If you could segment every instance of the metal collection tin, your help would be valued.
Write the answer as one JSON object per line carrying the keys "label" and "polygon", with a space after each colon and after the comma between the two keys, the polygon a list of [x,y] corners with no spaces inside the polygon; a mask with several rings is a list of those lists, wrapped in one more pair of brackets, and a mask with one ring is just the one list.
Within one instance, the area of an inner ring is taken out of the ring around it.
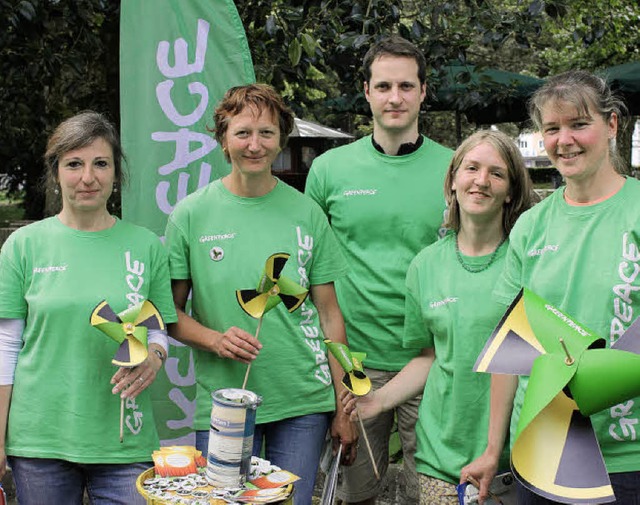
{"label": "metal collection tin", "polygon": [[212,405],[206,476],[211,485],[225,488],[242,486],[246,481],[249,474],[255,425],[256,410],[263,399],[256,394],[246,389],[226,388],[212,392]]}

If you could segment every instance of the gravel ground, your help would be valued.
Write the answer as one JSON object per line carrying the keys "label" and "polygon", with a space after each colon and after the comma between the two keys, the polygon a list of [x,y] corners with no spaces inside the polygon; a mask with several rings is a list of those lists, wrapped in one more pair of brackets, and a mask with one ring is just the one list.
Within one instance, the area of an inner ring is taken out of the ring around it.
{"label": "gravel ground", "polygon": [[[401,493],[399,486],[397,484],[398,479],[402,470],[402,465],[390,464],[384,483],[382,494],[376,499],[376,505],[413,505],[409,499]],[[313,505],[319,505],[322,492],[322,488],[324,480],[324,476],[321,472],[317,478],[313,501]],[[344,505],[343,502],[337,501],[335,505]]]}

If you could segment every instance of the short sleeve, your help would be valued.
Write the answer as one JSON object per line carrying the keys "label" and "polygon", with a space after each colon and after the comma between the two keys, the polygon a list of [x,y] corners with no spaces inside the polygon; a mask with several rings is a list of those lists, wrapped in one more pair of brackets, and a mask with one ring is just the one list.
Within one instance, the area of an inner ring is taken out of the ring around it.
{"label": "short sleeve", "polygon": [[526,231],[523,226],[525,221],[521,217],[511,232],[509,240],[509,246],[506,255],[504,267],[502,272],[493,291],[493,296],[494,300],[503,305],[509,305],[514,299],[523,286],[523,256],[525,253],[525,247]]}
{"label": "short sleeve", "polygon": [[167,253],[158,239],[156,246],[154,243],[153,253],[152,276],[152,284],[150,287],[149,298],[156,306],[160,312],[166,324],[177,322],[177,317],[172,294]]}
{"label": "short sleeve", "polygon": [[313,250],[314,257],[313,264],[310,275],[310,283],[313,285],[323,284],[334,281],[346,274],[348,269],[347,264],[341,249],[336,239],[333,231],[329,225],[326,217],[317,209],[317,217],[316,224],[318,231],[316,234],[317,238],[314,243]]}
{"label": "short sleeve", "polygon": [[429,348],[434,346],[433,336],[425,323],[422,313],[420,299],[421,301],[421,283],[420,272],[415,259],[409,266],[406,277],[405,317],[403,339],[403,348]]}
{"label": "short sleeve", "polygon": [[16,231],[7,240],[4,244],[0,252],[0,318],[19,319],[25,319],[27,315],[27,304],[25,296],[25,288],[26,284],[25,271],[26,265],[22,262],[26,260],[26,254],[21,249],[22,241],[16,240]]}
{"label": "short sleeve", "polygon": [[321,208],[326,215],[328,215],[327,201],[326,196],[326,190],[325,186],[321,180],[321,174],[323,171],[322,165],[323,161],[322,156],[314,160],[311,167],[306,181],[305,190],[305,194],[314,200]]}
{"label": "short sleeve", "polygon": [[169,270],[171,279],[184,280],[191,278],[189,263],[190,248],[187,234],[184,230],[184,225],[181,221],[180,217],[175,210],[169,217],[165,231],[165,245],[168,255]]}

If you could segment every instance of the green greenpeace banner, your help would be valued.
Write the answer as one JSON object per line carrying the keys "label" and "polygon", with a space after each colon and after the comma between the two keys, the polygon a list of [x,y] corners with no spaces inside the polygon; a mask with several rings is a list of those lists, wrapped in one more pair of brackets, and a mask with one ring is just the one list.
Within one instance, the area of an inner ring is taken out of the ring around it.
{"label": "green greenpeace banner", "polygon": [[[233,2],[225,0],[123,0],[121,6],[120,70],[121,79],[121,133],[129,170],[129,180],[122,190],[122,219],[138,223],[163,236],[167,216],[180,199],[230,171],[220,148],[207,129],[213,127],[213,109],[228,87],[255,81],[251,58],[243,27]],[[195,378],[192,351],[171,339],[170,355],[165,368],[166,375],[159,376],[154,385],[157,422],[161,438],[165,444],[190,443],[195,391]]]}

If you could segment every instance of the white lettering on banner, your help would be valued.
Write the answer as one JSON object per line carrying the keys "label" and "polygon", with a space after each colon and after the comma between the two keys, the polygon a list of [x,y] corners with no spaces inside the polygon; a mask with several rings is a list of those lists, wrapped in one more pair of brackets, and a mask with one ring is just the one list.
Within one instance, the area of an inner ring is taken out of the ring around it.
{"label": "white lettering on banner", "polygon": [[[176,170],[185,168],[190,164],[204,157],[216,147],[217,143],[210,135],[192,131],[187,128],[181,128],[176,132],[154,132],[151,139],[161,142],[175,142],[176,147],[174,159],[169,163],[160,167],[157,172],[161,175],[168,175],[172,173]],[[201,147],[192,151],[189,150],[190,144],[195,142],[200,143]]]}
{"label": "white lettering on banner", "polygon": [[[615,296],[613,303],[614,316],[611,321],[609,339],[612,346],[626,330],[626,325],[633,320],[634,313],[632,295],[640,289],[640,285],[638,285],[640,269],[640,250],[637,244],[632,242],[629,233],[624,233],[622,237],[622,258],[618,266],[618,276],[622,282],[613,286],[612,290]],[[637,414],[633,412],[634,400],[629,400],[623,403],[614,406],[609,409],[612,422],[609,426],[609,434],[611,438],[620,442],[637,440],[635,425],[639,422]]]}
{"label": "white lettering on banner", "polygon": [[170,92],[174,85],[174,81],[168,80],[160,83],[156,88],[156,94],[159,103],[164,113],[172,122],[178,126],[189,126],[195,123],[205,113],[208,102],[208,89],[202,84],[198,82],[188,84],[189,93],[193,95],[200,95],[201,99],[194,112],[186,116],[180,114],[173,104],[170,94]]}
{"label": "white lettering on banner", "polygon": [[176,387],[171,389],[169,393],[169,399],[173,401],[175,405],[179,407],[184,414],[183,419],[179,420],[176,419],[167,421],[167,427],[172,430],[179,430],[193,427],[193,420],[196,407],[196,399],[190,400],[185,396],[182,390]]}
{"label": "white lettering on banner", "polygon": [[[172,384],[181,387],[193,385],[195,382],[195,367],[193,350],[189,348],[189,365],[185,375],[181,375],[179,368],[180,359],[173,357],[168,357],[165,366],[165,370]],[[185,344],[175,340],[171,337],[169,337],[169,342],[172,346],[179,347],[186,347]]]}
{"label": "white lettering on banner", "polygon": [[[175,142],[175,153],[172,161],[158,168],[159,175],[166,176],[178,170],[182,170],[202,159],[217,147],[217,143],[209,134],[193,131],[188,128],[200,120],[208,108],[209,102],[209,91],[206,85],[198,81],[188,83],[186,87],[191,95],[200,97],[194,109],[186,114],[179,112],[173,101],[171,92],[175,84],[173,79],[186,77],[203,72],[206,57],[208,36],[210,24],[202,19],[198,19],[196,40],[195,59],[194,63],[189,63],[188,44],[184,38],[176,39],[173,47],[174,65],[169,64],[171,44],[167,41],[159,41],[156,53],[156,65],[166,79],[156,85],[156,98],[165,116],[177,127],[177,131],[155,131],[150,136],[156,142]],[[169,215],[177,202],[187,196],[190,174],[183,172],[178,175],[177,189],[172,190],[170,181],[159,181],[156,187],[156,202],[159,209],[165,214]],[[209,183],[211,175],[211,165],[201,161],[198,182],[198,189]],[[201,146],[193,150],[189,149],[192,143],[197,143]],[[169,195],[173,196],[171,204]]]}
{"label": "white lettering on banner", "polygon": [[[314,354],[317,367],[314,373],[314,377],[327,386],[331,384],[331,376],[326,353],[322,344],[319,339],[320,333],[319,328],[314,323],[315,315],[313,307],[303,303],[300,308],[302,318],[300,322],[300,327],[305,338],[305,342]],[[305,288],[310,288],[310,283],[306,266],[313,256],[313,237],[309,235],[304,235],[300,227],[296,226],[296,231],[298,247],[297,257],[298,271],[300,277],[299,284]]]}
{"label": "white lettering on banner", "polygon": [[209,23],[203,19],[199,19],[197,25],[196,48],[195,62],[191,64],[188,63],[188,43],[182,38],[178,38],[174,43],[174,67],[169,64],[170,43],[166,41],[159,42],[156,57],[157,66],[164,76],[171,78],[180,77],[184,77],[194,73],[199,73],[203,71],[204,67],[209,29]]}
{"label": "white lettering on banner", "polygon": [[[169,201],[169,192],[171,188],[171,184],[166,181],[160,181],[157,186],[156,191],[156,201],[159,209],[163,211],[166,215],[170,214],[174,207]],[[190,177],[188,173],[180,173],[178,177],[178,188],[177,188],[175,201],[176,203],[188,195],[188,181]],[[198,187],[202,187],[209,183],[211,171],[211,165],[202,161],[201,166]]]}
{"label": "white lettering on banner", "polygon": [[[125,251],[125,265],[126,269],[125,282],[127,286],[131,291],[126,294],[126,298],[129,303],[128,307],[130,308],[146,300],[140,290],[145,281],[143,275],[145,271],[145,263],[138,260],[132,259],[131,251]],[[143,415],[134,399],[127,398],[125,404],[125,408],[132,413],[127,413],[125,420],[125,424],[132,434],[138,434],[142,428],[143,424]]]}
{"label": "white lettering on banner", "polygon": [[[179,365],[181,360],[175,357],[169,357],[166,362],[165,369],[170,382],[177,387],[171,389],[168,395],[169,399],[181,410],[184,415],[182,419],[167,420],[167,427],[172,430],[179,430],[192,428],[194,415],[196,408],[196,399],[189,400],[184,394],[180,387],[187,387],[195,384],[195,367],[193,351],[189,348],[189,365],[186,375],[181,375]],[[169,336],[169,343],[174,346],[179,347],[186,347],[185,345]],[[190,441],[188,445],[193,445],[193,441]]]}

